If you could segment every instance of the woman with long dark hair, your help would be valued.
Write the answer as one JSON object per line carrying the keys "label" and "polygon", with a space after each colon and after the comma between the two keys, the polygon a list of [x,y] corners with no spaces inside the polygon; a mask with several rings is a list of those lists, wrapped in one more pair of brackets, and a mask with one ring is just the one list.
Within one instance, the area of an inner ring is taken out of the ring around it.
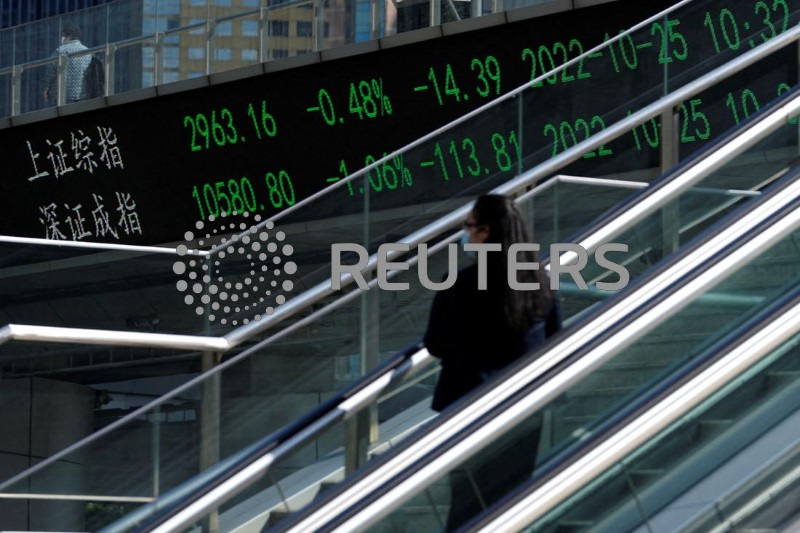
{"label": "woman with long dark hair", "polygon": [[[495,373],[538,345],[561,328],[561,314],[558,294],[549,290],[549,279],[542,270],[521,269],[517,271],[517,282],[524,284],[538,283],[537,290],[513,290],[508,281],[508,251],[512,244],[532,242],[523,217],[511,198],[499,195],[483,195],[478,198],[463,224],[465,232],[463,242],[501,244],[501,251],[487,253],[485,291],[479,288],[479,266],[475,264],[459,271],[455,284],[435,297],[424,342],[430,353],[441,359],[442,369],[434,394],[432,408],[439,412],[486,381]],[[451,474],[451,504],[447,530],[455,528],[479,512],[483,506],[491,504],[507,490],[532,475],[541,427],[528,427],[518,431]],[[518,263],[538,263],[537,253],[530,251],[518,253]]]}

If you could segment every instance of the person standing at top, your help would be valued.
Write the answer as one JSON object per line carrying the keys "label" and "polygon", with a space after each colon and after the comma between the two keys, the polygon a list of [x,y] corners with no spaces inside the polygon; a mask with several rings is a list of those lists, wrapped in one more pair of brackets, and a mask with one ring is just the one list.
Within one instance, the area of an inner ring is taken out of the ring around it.
{"label": "person standing at top", "polygon": [[[501,244],[501,251],[487,253],[486,290],[478,288],[478,264],[459,270],[455,284],[449,289],[438,293],[434,299],[424,343],[430,353],[441,360],[441,373],[433,395],[432,408],[440,412],[486,381],[493,375],[526,353],[536,348],[561,328],[561,308],[558,293],[550,290],[548,276],[540,270],[517,270],[517,281],[526,284],[539,283],[538,290],[514,290],[508,285],[508,249],[512,244],[531,242],[523,216],[511,199],[501,195],[483,195],[478,198],[464,222],[464,242]],[[452,531],[465,523],[532,475],[535,466],[542,421],[538,415],[513,429],[450,473],[451,503],[445,530]],[[535,252],[522,252],[517,258],[522,262],[538,262]]]}
{"label": "person standing at top", "polygon": [[[69,57],[65,58],[64,76],[65,103],[70,103],[85,99],[84,88],[84,78],[85,72],[91,61],[91,55],[88,54],[76,57]],[[80,41],[81,35],[80,27],[72,23],[65,23],[62,29],[61,44],[54,52],[53,56],[72,54],[89,49]],[[58,98],[56,66],[51,64],[47,68],[43,93],[46,102],[57,103]]]}

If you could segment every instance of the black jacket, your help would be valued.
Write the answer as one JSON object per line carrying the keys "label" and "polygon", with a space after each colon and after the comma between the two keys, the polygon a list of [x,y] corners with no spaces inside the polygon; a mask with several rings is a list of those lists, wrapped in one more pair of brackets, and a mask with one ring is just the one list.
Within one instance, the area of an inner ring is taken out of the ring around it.
{"label": "black jacket", "polygon": [[489,281],[488,290],[482,291],[478,290],[477,264],[461,270],[453,287],[437,294],[432,305],[428,328],[424,338],[424,343],[431,354],[441,359],[442,369],[434,394],[432,408],[440,411],[482,383],[484,374],[502,369],[521,355],[537,346],[561,328],[561,308],[558,294],[554,292],[550,308],[545,319],[535,322],[528,332],[521,334],[512,330],[506,322],[503,307],[503,285]]}

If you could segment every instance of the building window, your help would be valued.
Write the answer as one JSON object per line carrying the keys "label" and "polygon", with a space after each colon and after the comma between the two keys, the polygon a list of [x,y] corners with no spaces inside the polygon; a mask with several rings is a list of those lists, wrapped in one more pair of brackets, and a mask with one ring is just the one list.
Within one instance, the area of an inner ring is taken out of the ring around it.
{"label": "building window", "polygon": [[157,31],[162,32],[166,31],[170,29],[174,29],[179,27],[180,21],[178,17],[171,16],[169,17],[159,17],[153,20],[153,22],[145,21],[145,28],[154,27]]}
{"label": "building window", "polygon": [[259,7],[261,1],[257,0],[243,0],[242,2],[242,6],[247,7]]}
{"label": "building window", "polygon": [[214,5],[227,7],[232,6],[232,0],[211,0]]}
{"label": "building window", "polygon": [[163,66],[166,68],[172,68],[177,69],[179,66],[179,48],[175,47],[168,47],[164,49],[164,55]]}
{"label": "building window", "polygon": [[193,60],[203,60],[205,57],[205,47],[188,47],[188,59]]}
{"label": "building window", "polygon": [[288,57],[288,50],[282,49],[276,49],[272,51],[272,55],[273,59],[277,59],[284,58]]}
{"label": "building window", "polygon": [[297,21],[297,37],[308,37],[312,36],[312,22]]}
{"label": "building window", "polygon": [[159,14],[176,14],[174,15],[180,14],[180,4],[179,0],[164,0],[160,3],[159,10]]}
{"label": "building window", "polygon": [[244,20],[242,23],[242,36],[257,36],[259,32],[259,25],[258,21],[252,20]]}
{"label": "building window", "polygon": [[205,6],[206,4],[206,0],[189,0],[189,5],[192,6]]}
{"label": "building window", "polygon": [[216,60],[227,61],[231,61],[233,56],[231,48],[219,48],[216,52]]}
{"label": "building window", "polygon": [[289,36],[289,22],[284,20],[278,20],[276,21],[271,21],[270,26],[270,32],[272,36]]}
{"label": "building window", "polygon": [[255,49],[242,49],[241,52],[241,59],[244,61],[258,61],[258,51]]}

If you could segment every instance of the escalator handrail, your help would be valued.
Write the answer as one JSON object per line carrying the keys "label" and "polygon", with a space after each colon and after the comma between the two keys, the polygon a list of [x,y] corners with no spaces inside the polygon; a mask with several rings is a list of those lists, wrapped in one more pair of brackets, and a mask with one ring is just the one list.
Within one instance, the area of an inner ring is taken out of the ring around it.
{"label": "escalator handrail", "polygon": [[[236,477],[252,478],[261,475],[279,460],[292,454],[336,424],[341,423],[358,413],[364,406],[372,402],[382,391],[432,362],[432,357],[416,342],[362,377],[352,386],[324,402],[310,412],[286,426],[250,445],[161,496],[155,501],[142,506],[101,530],[105,533],[146,530],[169,518],[185,507],[187,503],[201,497],[213,498],[216,503],[224,496],[231,496],[231,488],[243,484]],[[221,494],[212,494],[213,490],[222,487]]]}
{"label": "escalator handrail", "polygon": [[[577,456],[558,466],[557,470],[545,479],[532,481],[488,511],[470,526],[485,532],[507,528],[518,529],[541,517],[561,503],[572,493],[585,486],[613,465],[618,463],[657,434],[685,416],[701,402],[738,377],[741,372],[754,365],[783,343],[800,333],[800,290],[794,289],[775,306],[781,308],[759,318],[758,323],[722,350],[717,349],[686,371],[688,375],[683,375],[650,401],[639,401],[635,413],[630,414],[613,429],[604,432]],[[547,492],[550,499],[546,504],[536,507],[536,496]],[[730,362],[737,353],[747,352],[746,361]],[[623,446],[619,441],[636,438],[635,442],[629,441]],[[736,372],[730,368],[736,363]]]}
{"label": "escalator handrail", "polygon": [[[380,498],[384,507],[401,492],[408,495],[416,488],[410,477],[422,469],[426,479],[436,479],[449,470],[450,463],[463,457],[470,448],[444,450],[447,443],[465,445],[459,438],[465,433],[475,433],[497,420],[509,403],[528,385],[535,381],[546,394],[528,409],[528,415],[562,392],[573,380],[578,379],[604,361],[599,345],[610,346],[615,342],[631,342],[631,320],[652,321],[656,307],[666,308],[665,314],[676,306],[672,289],[677,287],[677,294],[691,290],[698,291],[706,286],[699,282],[713,275],[720,276],[719,266],[734,260],[745,261],[746,244],[764,246],[772,242],[758,233],[765,224],[768,232],[788,212],[800,219],[800,196],[800,168],[796,168],[770,188],[769,194],[743,207],[732,222],[726,219],[708,230],[688,249],[678,254],[634,286],[630,286],[602,304],[599,312],[569,331],[565,331],[535,354],[539,357],[516,364],[503,373],[504,381],[494,383],[492,388],[484,387],[459,402],[461,407],[469,404],[469,409],[454,407],[446,412],[416,440],[409,438],[394,451],[375,461],[341,488],[325,496],[317,506],[300,512],[281,527],[291,527],[293,531],[331,529],[331,521],[346,508],[349,517],[367,509],[366,514],[375,514],[374,500]],[[386,487],[391,482],[390,494],[384,494],[380,487]],[[685,284],[691,276],[697,279],[689,286]],[[710,237],[722,227],[718,237]]]}
{"label": "escalator handrail", "polygon": [[[88,249],[114,252],[117,251],[122,252],[163,254],[172,255],[178,255],[177,248],[158,246],[132,245],[86,241],[58,240],[4,235],[0,235],[0,243],[22,244],[47,247]],[[188,249],[185,255],[204,256],[208,255],[208,251],[202,250]]]}

